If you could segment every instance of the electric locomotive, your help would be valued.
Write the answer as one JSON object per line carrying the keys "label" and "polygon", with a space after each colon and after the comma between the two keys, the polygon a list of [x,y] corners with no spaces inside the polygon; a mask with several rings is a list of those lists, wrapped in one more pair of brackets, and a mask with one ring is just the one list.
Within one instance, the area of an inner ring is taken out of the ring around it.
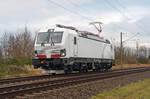
{"label": "electric locomotive", "polygon": [[34,68],[42,68],[44,74],[45,73],[52,73],[54,74],[59,72],[70,73],[73,71],[86,72],[89,70],[97,71],[102,70],[107,70],[111,68],[114,64],[114,48],[112,43],[108,40],[98,36],[98,35],[85,31],[80,31],[74,27],[61,25],[57,24],[55,29],[49,29],[46,31],[42,31],[38,33],[37,34],[35,41],[34,48],[34,57],[32,60],[32,62],[34,66]]}

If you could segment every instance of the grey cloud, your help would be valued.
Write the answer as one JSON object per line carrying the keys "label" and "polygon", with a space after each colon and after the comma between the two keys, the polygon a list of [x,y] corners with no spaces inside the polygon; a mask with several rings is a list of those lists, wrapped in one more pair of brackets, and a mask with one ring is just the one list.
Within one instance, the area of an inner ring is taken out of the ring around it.
{"label": "grey cloud", "polygon": [[[65,10],[53,4],[47,0],[0,0],[0,32],[7,30],[16,30],[19,28],[24,28],[25,23],[26,25],[27,23],[31,30],[37,30],[41,27],[46,26],[50,26],[58,23],[76,26],[80,29],[92,31],[96,32],[93,28],[89,27],[88,24],[89,20],[87,20],[79,15],[76,15]],[[105,13],[118,13],[117,11],[110,9],[110,7],[102,2],[98,3],[98,0],[95,6],[93,6],[93,1],[91,0],[72,0],[70,1],[79,6],[78,7],[77,9],[77,6],[72,5],[65,0],[52,0],[62,5],[71,10],[79,13],[84,16],[84,15],[93,19],[101,20],[101,17],[105,18]],[[103,34],[101,34],[110,38],[112,37],[116,38],[117,37],[118,39],[120,31],[131,33],[131,34],[137,32],[142,32],[142,30],[138,29],[135,23],[130,23],[126,20],[124,19],[120,21],[122,22],[114,22],[107,24],[104,23],[104,27]],[[146,16],[144,16],[137,22],[144,24],[144,28],[146,28],[147,33],[144,33],[142,37],[145,37],[145,34],[149,35],[148,32],[150,32],[149,29],[150,24],[149,19],[150,21],[150,15]],[[85,6],[85,9],[80,9],[79,7],[82,7]],[[87,6],[84,5],[88,4],[87,5]],[[112,16],[108,17],[111,18],[111,17]]]}

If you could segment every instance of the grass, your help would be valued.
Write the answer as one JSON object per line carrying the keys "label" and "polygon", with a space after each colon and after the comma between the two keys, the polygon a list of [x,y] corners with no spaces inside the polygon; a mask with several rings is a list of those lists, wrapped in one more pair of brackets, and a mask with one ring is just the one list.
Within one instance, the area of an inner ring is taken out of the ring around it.
{"label": "grass", "polygon": [[8,78],[21,77],[29,76],[36,75],[41,75],[40,69],[34,69],[33,66],[27,65],[22,66],[10,65],[0,65],[0,79],[4,78]]}
{"label": "grass", "polygon": [[109,91],[105,91],[104,93],[100,94],[99,94],[96,96],[92,97],[92,99],[150,99],[150,79],[145,79],[147,80],[136,82],[138,83],[134,83],[127,85],[129,86],[119,87],[118,87]]}

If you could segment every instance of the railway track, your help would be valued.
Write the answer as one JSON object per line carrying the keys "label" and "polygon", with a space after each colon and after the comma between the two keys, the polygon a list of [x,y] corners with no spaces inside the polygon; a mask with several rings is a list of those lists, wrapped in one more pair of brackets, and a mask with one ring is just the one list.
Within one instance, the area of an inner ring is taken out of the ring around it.
{"label": "railway track", "polygon": [[[35,76],[21,77],[17,78],[3,79],[0,80],[0,85],[12,83],[24,82],[29,81],[43,80],[46,79],[56,78],[59,77],[57,78],[62,77],[76,76],[81,75],[86,75],[83,73],[78,74],[80,73],[71,73],[73,74],[66,75],[62,74],[58,74],[54,76],[55,75],[45,75]],[[119,71],[123,69],[115,69],[117,70],[112,70],[106,72],[110,72]],[[96,72],[89,72],[86,74],[91,74]],[[137,69],[135,68],[130,68],[133,69]],[[140,67],[138,68],[142,68],[144,67]],[[124,69],[122,70],[126,70],[128,69]],[[103,72],[102,72],[100,73],[105,73]]]}
{"label": "railway track", "polygon": [[88,82],[104,79],[109,78],[120,76],[136,73],[148,71],[150,70],[150,68],[148,67],[145,68],[136,68],[130,69],[116,70],[112,72],[102,73],[98,72],[89,74],[90,73],[86,74],[85,74],[73,76],[70,75],[70,77],[64,77],[63,79],[59,79],[46,81],[39,82],[35,82],[27,84],[21,84],[8,86],[2,87],[0,87],[0,97],[4,98],[8,97],[6,98],[13,98],[17,96],[21,96],[25,94],[34,93],[48,90],[52,90],[65,87],[68,86],[70,86],[83,83]]}
{"label": "railway track", "polygon": [[[74,73],[66,75],[64,74],[50,75],[45,75],[35,76],[21,77],[17,78],[3,79],[0,80],[0,85],[6,84],[4,85],[9,84],[11,83],[11,84],[20,82],[24,82],[29,81],[27,82],[32,81],[34,81],[48,79],[55,78],[59,78],[68,77],[75,76],[86,75],[84,74],[86,73]],[[94,74],[97,72],[89,72],[87,73],[86,74]],[[108,72],[112,72],[117,70],[111,70],[109,71],[105,71]],[[102,73],[106,73],[104,72],[99,72]]]}

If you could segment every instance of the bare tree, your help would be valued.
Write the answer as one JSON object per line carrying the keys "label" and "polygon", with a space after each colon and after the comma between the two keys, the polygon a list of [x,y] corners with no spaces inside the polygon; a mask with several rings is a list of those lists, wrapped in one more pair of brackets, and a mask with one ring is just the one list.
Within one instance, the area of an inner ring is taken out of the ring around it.
{"label": "bare tree", "polygon": [[8,45],[8,35],[10,35],[6,32],[5,32],[1,39],[1,47],[3,58],[8,58],[8,48],[9,50]]}
{"label": "bare tree", "polygon": [[3,57],[6,58],[13,58],[22,57],[26,57],[31,58],[33,53],[32,54],[33,50],[33,41],[30,31],[29,32],[26,26],[24,30],[25,31],[18,33],[5,33],[2,38],[1,44]]}

